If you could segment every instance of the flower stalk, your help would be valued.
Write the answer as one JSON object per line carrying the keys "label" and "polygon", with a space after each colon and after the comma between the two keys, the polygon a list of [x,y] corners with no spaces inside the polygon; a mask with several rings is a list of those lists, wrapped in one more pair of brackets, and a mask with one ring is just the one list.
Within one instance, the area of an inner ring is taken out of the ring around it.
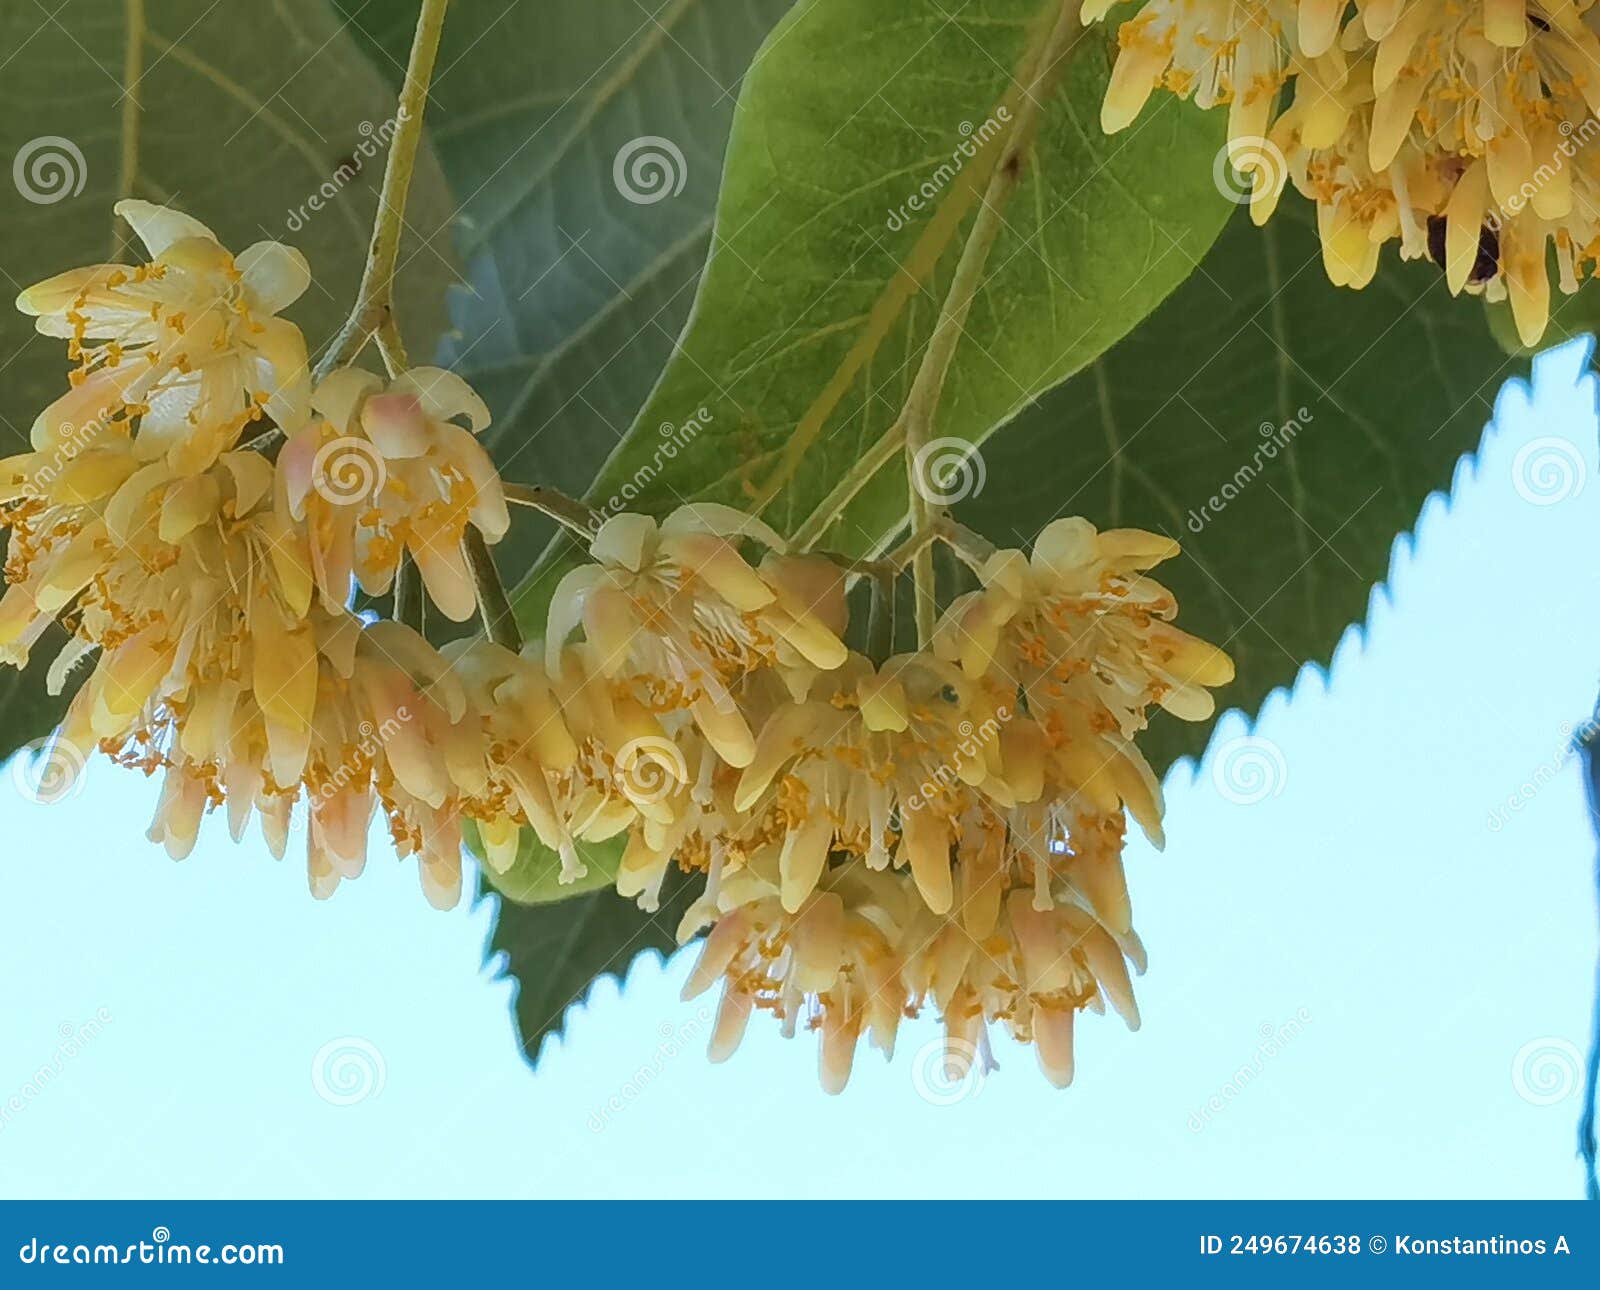
{"label": "flower stalk", "polygon": [[423,626],[423,589],[420,571],[410,555],[406,554],[402,557],[395,585],[393,619],[419,632]]}
{"label": "flower stalk", "polygon": [[490,640],[516,653],[522,650],[523,642],[511,605],[486,542],[476,526],[468,525],[463,536],[463,545],[471,571],[484,629]]}
{"label": "flower stalk", "polygon": [[315,368],[316,380],[351,362],[374,336],[391,377],[409,366],[394,311],[394,284],[407,197],[420,145],[425,108],[448,0],[423,0],[397,108],[397,126],[390,145],[369,252],[356,300],[349,317]]}
{"label": "flower stalk", "polygon": [[[372,339],[391,380],[408,370],[409,362],[395,310],[394,288],[407,199],[416,164],[431,81],[449,0],[423,0],[396,111],[397,127],[392,140],[382,182],[369,251],[355,303],[343,327],[318,364],[313,377],[318,380],[349,364]],[[494,642],[518,652],[523,643],[501,578],[482,533],[470,523],[462,534],[462,546],[470,570],[485,633]],[[420,630],[423,611],[420,569],[407,557],[397,576],[394,610],[395,620]]]}
{"label": "flower stalk", "polygon": [[873,663],[881,667],[893,653],[895,637],[895,580],[891,577],[878,577],[872,582],[869,606],[868,639],[867,654]]}
{"label": "flower stalk", "polygon": [[508,483],[504,485],[505,495],[508,502],[534,509],[556,520],[572,532],[588,541],[592,538],[603,522],[603,516],[581,500],[572,498],[551,487]]}

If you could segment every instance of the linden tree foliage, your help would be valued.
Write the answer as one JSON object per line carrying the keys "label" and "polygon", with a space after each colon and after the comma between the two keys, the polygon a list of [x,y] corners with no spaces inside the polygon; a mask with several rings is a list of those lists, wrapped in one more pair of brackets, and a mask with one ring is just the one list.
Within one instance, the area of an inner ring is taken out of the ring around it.
{"label": "linden tree foliage", "polygon": [[[339,329],[362,271],[395,104],[392,90],[324,0],[285,0],[251,9],[249,39],[241,39],[238,13],[202,0],[175,0],[143,7],[143,24],[130,25],[140,7],[69,0],[46,14],[30,5],[0,5],[0,47],[9,55],[0,85],[0,155],[12,163],[12,182],[0,184],[0,262],[46,275],[77,265],[124,258],[128,233],[111,216],[112,203],[126,195],[177,206],[209,224],[226,244],[240,249],[261,239],[284,240],[302,250],[317,270],[316,282],[289,311],[315,353]],[[442,173],[425,155],[411,185],[399,306],[411,346],[424,353],[444,330],[443,291],[453,277],[448,239],[439,235],[451,211]],[[34,335],[33,320],[8,307],[0,312],[0,345],[9,359],[0,386],[0,457],[25,452],[34,417],[65,389],[67,365],[58,342]],[[45,695],[44,671],[62,638],[53,631],[37,646],[27,671],[0,673],[4,752],[47,733],[67,701]],[[13,296],[31,279],[6,283]]]}
{"label": "linden tree foliage", "polygon": [[[979,486],[956,513],[998,543],[1024,544],[1049,519],[1076,512],[1177,536],[1189,557],[1164,569],[1194,630],[1236,654],[1241,678],[1221,700],[1250,710],[1308,660],[1325,660],[1385,573],[1392,544],[1481,433],[1496,386],[1512,371],[1471,302],[1452,300],[1432,263],[1395,264],[1365,293],[1333,288],[1324,277],[1310,208],[1291,198],[1266,230],[1229,216],[1212,177],[1220,120],[1161,101],[1138,131],[1107,141],[1096,125],[1109,62],[1103,36],[1087,33],[1048,101],[946,382],[934,434],[982,444]],[[964,128],[996,111],[1049,5],[1004,4],[964,10],[972,27],[951,32],[921,3],[898,4],[870,33],[857,30],[849,3],[800,4],[773,35],[746,81],[735,118],[711,251],[688,328],[649,401],[588,495],[603,507],[629,484],[629,507],[665,511],[687,499],[768,502],[767,517],[790,533],[896,421],[974,218],[962,211],[915,284],[905,281],[929,230],[960,196],[953,184],[900,229],[901,199],[956,150]],[[680,901],[647,915],[600,888],[563,900],[554,856],[527,839],[516,867],[496,884],[521,903],[504,905],[493,941],[522,985],[517,1018],[530,1055],[589,981],[647,947],[670,953]],[[891,459],[820,542],[853,555],[877,550],[906,523],[904,469]],[[1158,715],[1149,734],[1158,770],[1204,743],[1205,730]],[[564,564],[559,546],[526,584],[518,606],[528,630],[537,632],[547,590]],[[688,451],[662,461],[660,428],[706,421]],[[900,43],[931,39],[929,55],[906,70]],[[855,111],[870,94],[887,95],[894,111]],[[562,938],[579,916],[593,937]],[[600,866],[615,868],[615,849],[599,849]]]}
{"label": "linden tree foliage", "polygon": [[[1323,273],[1311,209],[1292,191],[1264,230],[1236,210],[1217,170],[1224,120],[1161,94],[1129,130],[1107,138],[1099,122],[1117,38],[1054,0],[798,0],[554,0],[536,5],[454,0],[429,95],[423,162],[411,186],[399,305],[414,362],[428,354],[470,380],[494,415],[485,439],[506,479],[584,493],[595,507],[663,513],[694,499],[758,510],[779,531],[851,557],[879,554],[908,528],[907,479],[901,448],[907,406],[934,389],[929,435],[970,452],[956,516],[1000,545],[1025,545],[1051,518],[1070,513],[1175,536],[1186,554],[1161,570],[1184,606],[1184,627],[1232,652],[1240,675],[1219,701],[1250,710],[1308,660],[1324,660],[1386,572],[1391,545],[1481,432],[1495,387],[1518,365],[1495,341],[1514,332],[1448,292],[1437,267],[1389,255],[1368,290],[1335,289]],[[253,13],[250,41],[199,0],[151,6],[137,31],[123,9],[70,0],[56,25],[0,10],[0,31],[31,42],[0,85],[6,153],[67,139],[68,193],[42,201],[0,186],[0,252],[43,272],[112,255],[122,235],[104,214],[119,195],[183,206],[236,246],[276,237],[302,248],[317,269],[316,284],[291,312],[316,350],[336,332],[362,266],[383,157],[361,153],[393,112],[418,12],[414,0],[284,0]],[[517,1023],[530,1056],[598,974],[621,971],[644,948],[668,952],[692,885],[675,874],[649,914],[609,892],[622,842],[580,848],[588,876],[562,886],[556,858],[527,834],[510,873],[490,877],[503,899],[491,945],[518,984]],[[525,634],[539,636],[548,592],[576,549],[521,514],[497,556]],[[9,315],[4,415],[13,453],[65,377],[59,351],[29,342],[29,320]],[[41,734],[55,717],[37,668],[2,681],[8,748]],[[1144,748],[1159,771],[1200,748],[1206,730],[1157,715]],[[1558,307],[1555,326],[1583,330],[1591,298]],[[946,561],[942,589],[956,591],[971,575]]]}
{"label": "linden tree foliage", "polygon": [[[936,434],[978,444],[1032,399],[1113,343],[1185,278],[1229,213],[1210,178],[1221,123],[1165,104],[1147,131],[1130,140],[1105,140],[1096,124],[1109,66],[1109,38],[1100,30],[1069,32],[1071,54],[1038,71],[1061,7],[1013,0],[965,7],[954,21],[919,0],[881,6],[866,30],[853,3],[826,0],[794,7],[755,58],[734,116],[711,250],[687,330],[644,409],[589,491],[603,506],[626,491],[629,508],[665,510],[688,498],[743,504],[769,490],[768,520],[790,532],[896,420],[982,209],[1000,221],[983,280],[947,380]],[[547,948],[577,911],[568,902],[504,907],[494,940],[523,986],[517,1013],[528,1052],[562,1015],[547,994]],[[887,468],[827,538],[829,547],[860,553],[878,546],[905,522],[905,471]],[[577,896],[583,915],[645,947],[670,949],[676,918],[669,906],[646,918],[603,889]],[[527,838],[516,867],[497,883],[525,900],[561,900],[556,857]],[[518,598],[525,625],[536,632],[549,574]],[[984,196],[1002,165],[1014,168],[1017,179],[989,209]],[[580,991],[594,973],[561,969]],[[599,933],[567,953],[600,951]],[[680,450],[662,457],[663,427]],[[907,39],[922,51],[913,65],[904,58]]]}

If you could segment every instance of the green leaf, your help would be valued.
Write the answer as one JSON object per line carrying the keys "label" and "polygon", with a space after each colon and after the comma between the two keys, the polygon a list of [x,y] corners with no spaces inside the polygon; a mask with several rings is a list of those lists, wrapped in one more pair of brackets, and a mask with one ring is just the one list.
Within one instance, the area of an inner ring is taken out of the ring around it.
{"label": "green leaf", "polygon": [[[395,102],[393,94],[322,0],[286,0],[241,11],[204,0],[171,0],[142,7],[144,25],[129,27],[140,6],[69,0],[49,7],[10,4],[0,9],[0,47],[9,54],[0,84],[0,158],[15,167],[9,181],[0,183],[0,261],[10,293],[66,268],[122,257],[127,232],[113,222],[112,203],[129,195],[178,206],[208,224],[235,251],[260,239],[284,240],[304,251],[313,266],[314,284],[286,314],[304,330],[313,352],[331,339],[350,306],[363,265]],[[399,311],[410,344],[421,353],[431,349],[444,324],[443,295],[452,274],[442,230],[451,209],[440,169],[426,153],[420,158],[410,196]],[[0,404],[0,456],[27,450],[32,421],[64,388],[68,364],[61,342],[37,336],[30,320],[7,306],[0,314],[0,349],[9,356]],[[46,732],[66,702],[48,700],[31,674],[0,677],[0,755]],[[338,178],[343,163],[361,163],[354,178]],[[50,652],[47,640],[38,647],[45,666]]]}
{"label": "green leaf", "polygon": [[[691,497],[745,504],[779,472],[789,476],[765,516],[790,533],[898,419],[966,241],[973,236],[981,193],[1030,111],[1020,87],[1061,9],[1055,0],[980,0],[954,11],[926,0],[882,0],[867,23],[854,0],[806,0],[774,32],[748,75],[736,114],[713,247],[691,322],[649,402],[589,494],[598,503],[661,511]],[[931,434],[978,443],[1035,398],[1113,344],[1185,278],[1219,231],[1229,209],[1213,185],[1212,162],[1221,140],[1221,120],[1163,97],[1137,130],[1107,140],[1097,122],[1109,70],[1111,36],[1096,28],[1075,32],[1077,44],[1041,87],[1042,120],[1020,170],[944,388]],[[905,521],[905,475],[896,463],[868,487],[826,545],[854,552],[877,546]],[[702,426],[672,459],[663,460],[661,427]]]}
{"label": "green leaf", "polygon": [[502,900],[488,949],[490,956],[503,955],[501,974],[517,982],[514,1010],[524,1055],[536,1061],[545,1038],[561,1031],[568,1007],[581,999],[597,978],[610,974],[622,975],[638,954],[653,950],[666,957],[676,950],[675,929],[700,884],[700,877],[672,870],[665,881],[658,911],[647,914],[609,889],[596,890],[556,903],[521,905]]}
{"label": "green leaf", "polygon": [[[500,0],[455,0],[445,22],[427,129],[461,205],[457,238],[468,283],[450,297],[453,332],[440,357],[472,382],[495,415],[485,440],[506,478],[583,493],[644,402],[686,319],[707,250],[721,164],[739,80],[761,41],[790,0],[552,0],[508,6]],[[379,64],[402,68],[416,4],[340,0]],[[663,139],[636,155],[661,157],[683,188],[635,190],[652,201],[628,201],[613,177],[617,154],[643,136]],[[495,555],[512,580],[527,570],[551,531],[525,511]]]}
{"label": "green leaf", "polygon": [[[1500,385],[1526,365],[1499,352],[1476,301],[1451,298],[1437,266],[1387,254],[1374,281],[1361,292],[1331,286],[1323,272],[1311,204],[1290,193],[1264,229],[1239,214],[1194,276],[1147,322],[1101,361],[1044,399],[984,449],[988,487],[958,508],[960,517],[1000,545],[1024,545],[1052,518],[1080,513],[1100,526],[1139,526],[1178,538],[1185,550],[1157,572],[1178,597],[1181,625],[1232,652],[1239,677],[1218,693],[1219,703],[1254,713],[1274,686],[1290,683],[1304,662],[1327,660],[1349,624],[1363,622],[1372,590],[1386,576],[1397,534],[1410,530],[1431,491],[1448,488],[1461,455],[1476,448]],[[1158,715],[1141,744],[1158,770],[1203,747],[1210,729]]]}

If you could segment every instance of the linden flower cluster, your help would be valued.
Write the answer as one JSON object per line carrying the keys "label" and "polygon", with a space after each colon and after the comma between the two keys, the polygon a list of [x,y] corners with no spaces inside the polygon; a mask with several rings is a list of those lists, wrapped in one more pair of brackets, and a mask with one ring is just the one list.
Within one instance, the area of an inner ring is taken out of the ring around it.
{"label": "linden flower cluster", "polygon": [[[830,1092],[846,1085],[859,1037],[891,1052],[899,1019],[932,1007],[947,1027],[947,1057],[957,1069],[987,1054],[987,1027],[994,1022],[1036,1049],[1042,1070],[1059,1087],[1072,1081],[1074,1017],[1109,1004],[1136,1027],[1128,964],[1143,969],[1122,862],[1125,811],[1160,845],[1162,808],[1158,781],[1133,741],[1153,704],[1195,721],[1214,710],[1209,690],[1233,677],[1228,656],[1171,625],[1176,602],[1146,571],[1179,549],[1168,539],[1130,529],[1099,533],[1083,519],[1051,523],[1027,555],[1015,549],[992,554],[981,566],[981,588],[952,602],[927,649],[882,662],[842,650],[836,667],[813,655],[798,671],[780,661],[735,683],[713,669],[756,738],[665,781],[653,827],[633,834],[622,862],[618,889],[651,897],[670,859],[708,871],[707,888],[682,921],[680,940],[713,924],[685,994],[724,982],[711,1053],[718,1060],[734,1050],[753,1011],[769,1010],[790,1034],[802,1021],[821,1032],[820,1078]],[[685,607],[677,627],[643,612],[617,627],[618,640],[708,639],[719,614]],[[823,623],[842,629],[842,600],[834,599]],[[711,742],[703,731],[686,733],[694,748]]]}
{"label": "linden flower cluster", "polygon": [[[1481,292],[1490,300],[1508,299],[1522,343],[1532,347],[1544,333],[1550,311],[1550,260],[1561,291],[1571,294],[1600,264],[1600,151],[1587,147],[1600,132],[1600,13],[1591,0],[1551,3],[1514,0],[1311,0],[1148,0],[1118,31],[1120,49],[1101,114],[1108,133],[1130,125],[1158,85],[1207,108],[1226,103],[1231,156],[1252,181],[1251,214],[1259,225],[1274,211],[1287,179],[1316,204],[1325,270],[1334,284],[1362,288],[1374,277],[1382,244],[1397,239],[1402,259],[1430,257],[1444,269],[1450,292]],[[1085,22],[1102,18],[1115,0],[1093,0],[1083,8]]]}
{"label": "linden flower cluster", "polygon": [[363,871],[373,816],[381,811],[398,855],[415,857],[426,898],[448,908],[462,891],[462,821],[473,819],[490,869],[507,872],[534,835],[565,882],[582,877],[590,844],[618,845],[617,891],[654,910],[671,867],[706,876],[678,931],[683,941],[710,927],[689,993],[723,982],[713,1057],[730,1053],[754,1010],[820,1030],[823,1085],[843,1088],[861,1035],[888,1052],[902,1017],[937,1011],[957,1062],[985,1053],[991,1023],[1034,1045],[1048,1078],[1070,1082],[1076,1014],[1109,1006],[1137,1025],[1128,967],[1143,968],[1122,862],[1126,814],[1161,844],[1159,782],[1135,744],[1152,705],[1200,721],[1233,668],[1224,653],[1174,627],[1175,599],[1148,572],[1179,550],[1168,538],[1060,519],[1023,550],[974,555],[980,586],[951,603],[924,648],[877,661],[847,647],[846,570],[829,557],[793,552],[768,524],[725,505],[689,504],[662,518],[618,513],[594,529],[587,556],[554,590],[544,637],[519,650],[476,636],[436,649],[412,626],[351,611],[357,590],[382,596],[411,568],[434,607],[458,623],[484,611],[475,538],[492,545],[508,531],[507,490],[477,438],[490,417],[459,376],[422,367],[387,380],[349,367],[311,383],[304,337],[279,315],[310,283],[299,253],[267,241],[233,257],[204,226],[179,213],[132,200],[116,207],[149,249],[149,263],[74,269],[22,292],[18,305],[69,346],[71,388],[35,421],[30,452],[0,462],[0,520],[10,531],[0,612],[0,659],[20,667],[54,625],[63,639],[47,674],[52,694],[78,682],[56,742],[78,766],[94,749],[164,780],[150,837],[182,859],[209,811],[223,811],[237,840],[255,814],[275,855],[303,819],[309,887],[320,898]]}
{"label": "linden flower cluster", "polygon": [[[336,371],[312,390],[303,335],[278,314],[309,286],[310,270],[296,250],[262,241],[235,257],[192,217],[141,201],[122,201],[115,209],[147,247],[148,263],[73,269],[23,291],[17,303],[43,334],[67,340],[70,389],[35,419],[29,452],[0,461],[0,518],[10,530],[0,611],[0,659],[20,667],[54,622],[66,630],[46,683],[60,694],[81,665],[94,664],[72,699],[51,756],[73,770],[96,748],[165,779],[150,835],[178,859],[190,852],[205,811],[223,806],[236,839],[255,813],[275,854],[283,854],[295,802],[306,800],[309,884],[320,897],[363,869],[372,812],[382,809],[401,855],[418,855],[424,890],[435,905],[454,905],[461,887],[461,814],[467,804],[504,792],[519,766],[496,761],[484,737],[489,707],[514,702],[536,713],[546,694],[485,641],[446,657],[400,622],[366,623],[350,611],[355,586],[382,593],[407,552],[440,610],[457,619],[474,610],[461,542],[470,522],[492,543],[509,527],[500,479],[473,434],[488,422],[481,400],[454,374],[419,368],[389,383],[355,370]],[[265,430],[288,436],[275,463],[253,441]]]}

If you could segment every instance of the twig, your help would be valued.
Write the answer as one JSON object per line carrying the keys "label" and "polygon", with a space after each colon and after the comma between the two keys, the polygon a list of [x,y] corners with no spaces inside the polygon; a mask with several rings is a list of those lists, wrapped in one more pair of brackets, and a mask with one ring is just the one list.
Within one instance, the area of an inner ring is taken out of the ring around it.
{"label": "twig", "polygon": [[[921,546],[915,553],[912,560],[914,588],[914,611],[918,649],[926,648],[931,644],[937,615],[937,593],[932,544]],[[936,513],[921,492],[920,483],[912,456],[912,441],[908,438],[906,446],[909,487],[909,514],[914,529],[931,531],[932,520]]]}
{"label": "twig", "polygon": [[[1004,223],[1001,212],[1021,182],[1026,155],[1036,134],[1047,85],[1070,42],[1081,30],[1079,0],[1064,0],[1055,24],[1031,68],[1018,118],[998,165],[991,176],[969,234],[963,244],[949,290],[902,411],[911,518],[914,530],[933,528],[945,517],[946,507],[928,495],[933,480],[923,480],[919,458],[928,443],[951,364],[991,252]],[[918,644],[924,648],[931,640],[937,609],[934,568],[931,547],[917,553],[914,564]]]}
{"label": "twig", "polygon": [[520,652],[524,643],[508,598],[485,540],[477,528],[469,524],[463,535],[463,545],[472,574],[485,630],[490,640],[514,652]]}
{"label": "twig", "polygon": [[[144,0],[128,0],[126,10],[126,31],[122,81],[123,91],[120,126],[119,166],[117,192],[119,198],[131,198],[139,166],[139,149],[142,108],[138,88],[142,80],[146,21]],[[121,219],[113,215],[109,259],[118,260],[122,248]]]}
{"label": "twig", "polygon": [[945,520],[914,533],[900,545],[883,558],[883,562],[891,566],[897,573],[904,570],[908,563],[925,547],[930,547],[936,540],[946,537],[946,531],[950,522]]}
{"label": "twig", "polygon": [[408,366],[394,315],[393,290],[407,198],[420,142],[427,97],[448,0],[422,0],[396,116],[397,125],[390,144],[369,253],[355,303],[344,325],[315,368],[314,379],[319,380],[333,370],[347,365],[376,333],[379,338],[380,350],[392,375]]}

